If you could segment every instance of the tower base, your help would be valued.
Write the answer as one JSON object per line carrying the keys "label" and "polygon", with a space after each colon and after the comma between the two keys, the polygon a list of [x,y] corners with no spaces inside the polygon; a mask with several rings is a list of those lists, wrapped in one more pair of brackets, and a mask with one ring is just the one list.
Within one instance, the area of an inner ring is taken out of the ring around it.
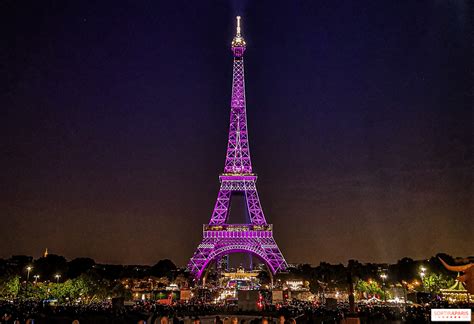
{"label": "tower base", "polygon": [[263,225],[250,225],[225,224],[221,225],[204,225],[203,240],[199,245],[196,251],[188,264],[188,269],[195,278],[200,279],[206,267],[211,261],[219,259],[221,256],[233,253],[250,253],[261,259],[267,266],[270,271],[274,274],[287,268],[287,264],[276,243],[273,237],[271,224]]}

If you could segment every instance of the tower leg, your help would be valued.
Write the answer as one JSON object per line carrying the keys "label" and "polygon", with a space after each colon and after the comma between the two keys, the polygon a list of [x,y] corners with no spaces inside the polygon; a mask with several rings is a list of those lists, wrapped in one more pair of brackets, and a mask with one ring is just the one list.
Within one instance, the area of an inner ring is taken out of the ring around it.
{"label": "tower leg", "polygon": [[258,225],[262,225],[266,224],[266,222],[257,191],[254,187],[253,189],[249,189],[245,190],[245,196],[247,204],[247,208],[250,215],[250,220],[251,224]]}
{"label": "tower leg", "polygon": [[221,185],[221,189],[219,191],[216,203],[213,212],[210,223],[211,225],[222,224],[226,221],[228,215],[231,193],[233,193],[229,190],[223,190]]}

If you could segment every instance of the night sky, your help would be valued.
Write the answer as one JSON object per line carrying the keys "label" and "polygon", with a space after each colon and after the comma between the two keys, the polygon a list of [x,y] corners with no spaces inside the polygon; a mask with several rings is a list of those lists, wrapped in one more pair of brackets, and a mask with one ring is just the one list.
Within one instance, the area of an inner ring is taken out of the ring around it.
{"label": "night sky", "polygon": [[394,262],[401,257],[426,258],[440,251],[456,256],[474,255],[473,194],[472,182],[473,146],[471,27],[468,1],[456,0],[404,1],[110,1],[24,1],[4,0],[0,2],[1,45],[0,50],[0,150],[0,258],[20,253],[39,257],[47,246],[50,252],[70,258],[89,256],[102,263],[153,264],[166,257],[184,266],[202,237],[202,224],[209,221],[219,187],[218,176],[224,165],[230,107],[232,67],[231,41],[234,34],[235,16],[241,14],[247,47],[245,56],[248,123],[253,169],[259,175],[258,188],[267,221],[274,224],[274,236],[288,263],[347,262],[348,258],[368,262]]}

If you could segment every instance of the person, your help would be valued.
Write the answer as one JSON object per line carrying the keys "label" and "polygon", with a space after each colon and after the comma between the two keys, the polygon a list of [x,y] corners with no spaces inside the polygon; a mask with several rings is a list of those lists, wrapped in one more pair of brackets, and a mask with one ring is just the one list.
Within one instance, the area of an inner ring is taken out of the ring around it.
{"label": "person", "polygon": [[193,320],[193,324],[200,324],[201,323],[200,318],[196,316]]}
{"label": "person", "polygon": [[215,318],[215,324],[223,324],[223,321],[219,318],[221,317],[217,315]]}
{"label": "person", "polygon": [[269,324],[268,320],[264,317],[262,317],[261,323],[264,324]]}
{"label": "person", "polygon": [[238,324],[238,318],[236,317],[232,317],[231,320],[231,324]]}
{"label": "person", "polygon": [[160,321],[160,324],[167,324],[169,323],[168,318],[167,316],[163,316]]}
{"label": "person", "polygon": [[73,320],[72,324],[79,324],[79,321],[77,320]]}
{"label": "person", "polygon": [[280,324],[284,324],[285,322],[285,317],[282,315],[280,316],[279,317],[278,323]]}

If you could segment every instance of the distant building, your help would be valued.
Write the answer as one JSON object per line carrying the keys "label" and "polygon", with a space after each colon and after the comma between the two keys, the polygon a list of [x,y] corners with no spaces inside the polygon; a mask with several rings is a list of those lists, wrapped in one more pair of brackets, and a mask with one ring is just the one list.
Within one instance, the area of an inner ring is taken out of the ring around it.
{"label": "distant building", "polygon": [[21,268],[25,267],[33,262],[33,257],[29,256],[21,255],[14,255],[9,259],[7,261],[7,265],[8,267]]}

